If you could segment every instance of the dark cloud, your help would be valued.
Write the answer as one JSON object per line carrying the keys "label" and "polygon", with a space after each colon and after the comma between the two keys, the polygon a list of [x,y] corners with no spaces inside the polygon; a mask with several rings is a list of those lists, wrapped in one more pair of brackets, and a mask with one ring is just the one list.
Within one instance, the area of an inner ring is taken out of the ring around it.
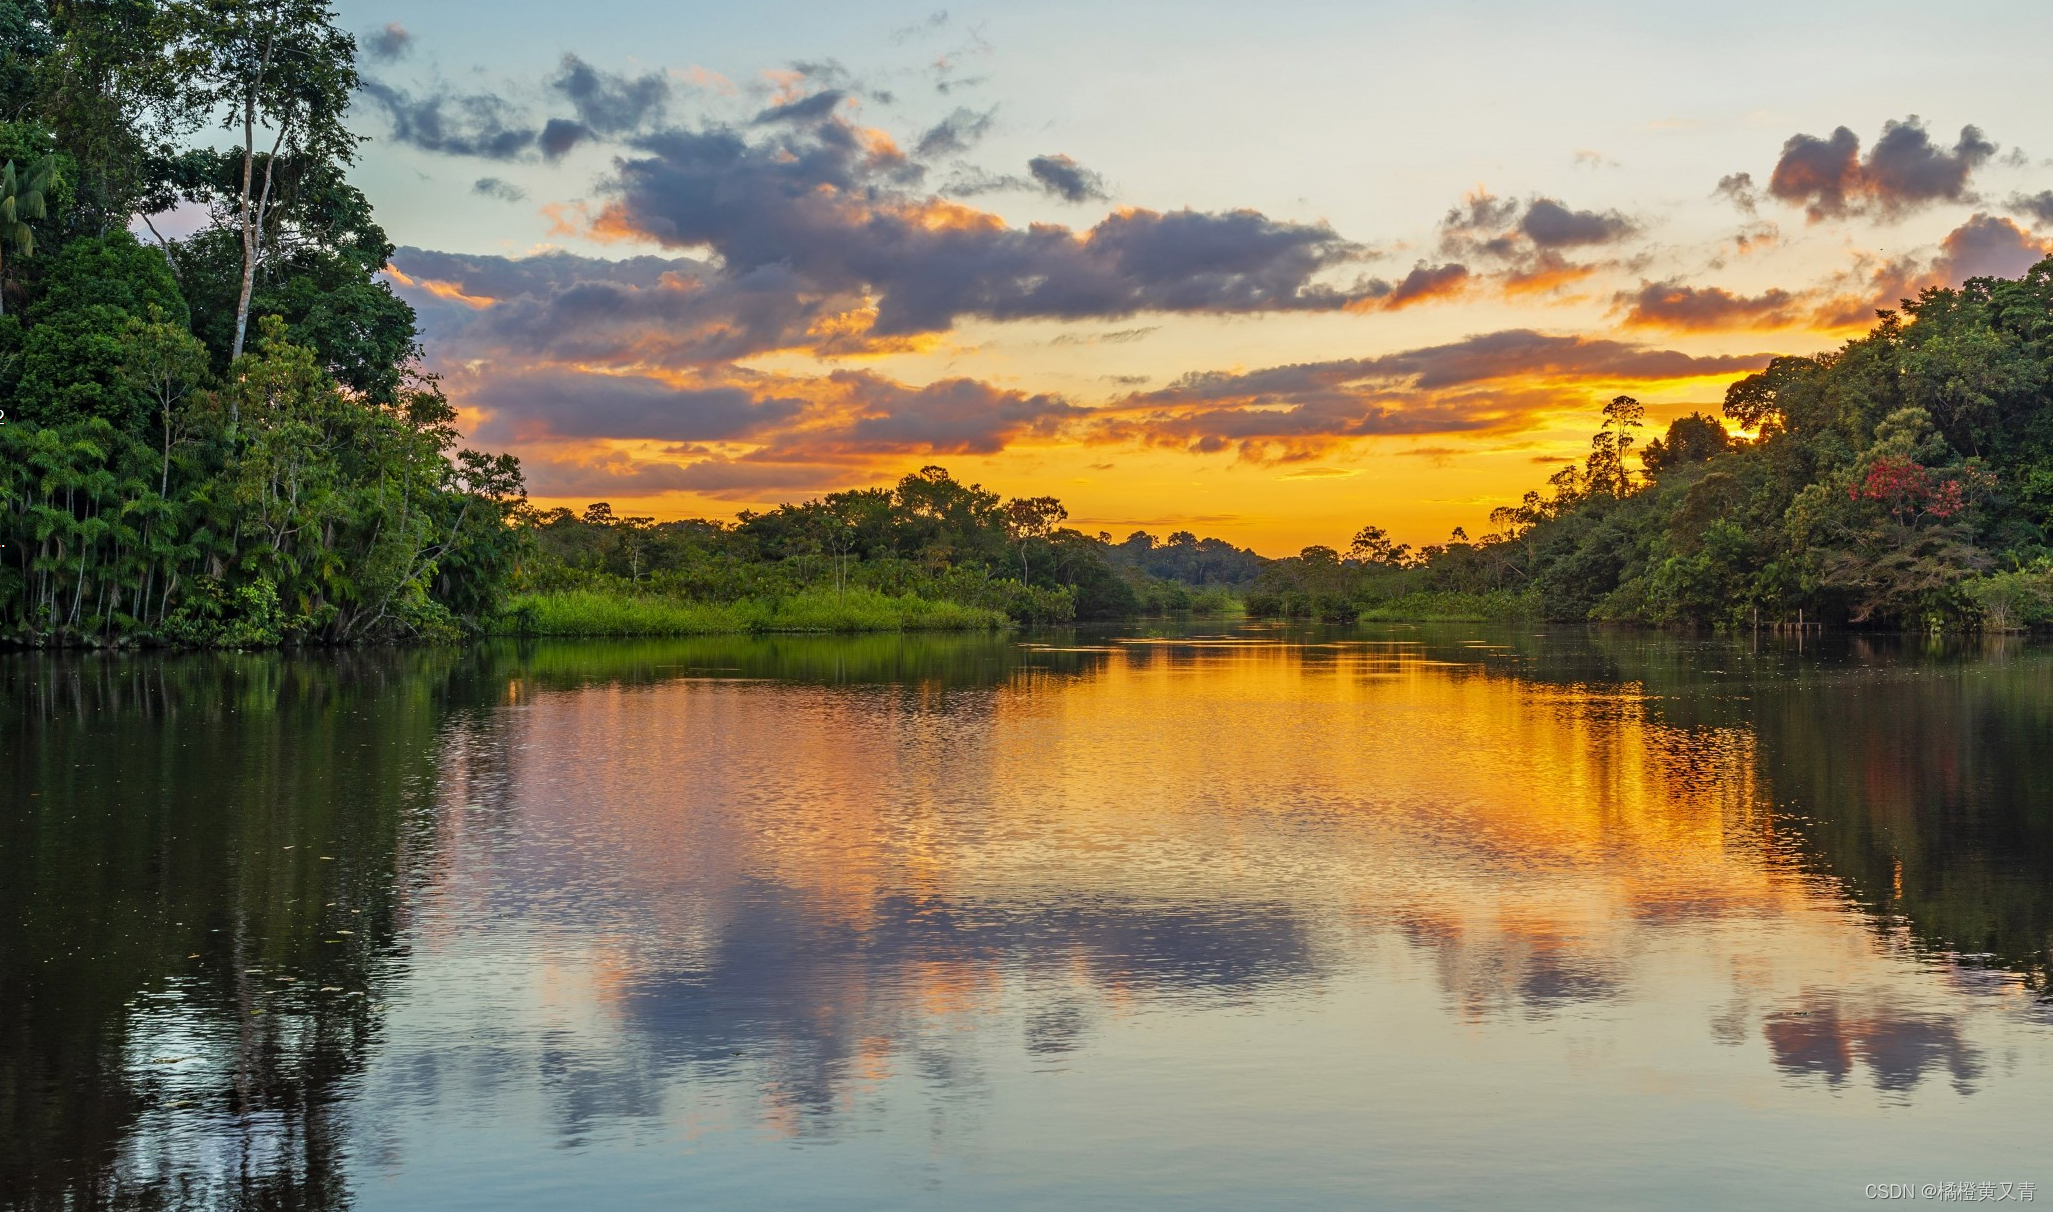
{"label": "dark cloud", "polygon": [[1479,191],[1448,211],[1441,221],[1442,246],[1446,251],[1510,258],[1532,251],[1616,242],[1637,232],[1637,224],[1618,211],[1575,210],[1553,198],[1536,197],[1524,203],[1504,199]]}
{"label": "dark cloud", "polygon": [[1516,200],[1500,199],[1481,190],[1465,198],[1462,204],[1450,209],[1440,222],[1442,249],[1449,252],[1509,257],[1518,251],[1512,235],[1522,205]]}
{"label": "dark cloud", "polygon": [[1956,286],[1974,277],[2017,278],[2053,252],[2053,242],[2038,238],[2008,219],[1978,213],[1945,237],[1934,269],[1936,278],[1944,285]]}
{"label": "dark cloud", "polygon": [[400,248],[392,256],[393,267],[405,277],[400,292],[416,307],[427,346],[452,362],[495,358],[510,350],[532,359],[601,364],[650,362],[671,367],[711,365],[779,349],[803,347],[822,354],[854,351],[861,339],[830,323],[834,317],[862,304],[855,296],[824,296],[810,291],[783,265],[765,265],[742,274],[721,274],[689,258],[640,257],[609,262],[557,252],[519,259]]}
{"label": "dark cloud", "polygon": [[2034,195],[2022,193],[2013,193],[2008,202],[2008,208],[2015,212],[2029,215],[2036,221],[2042,224],[2053,225],[2053,190],[2046,190]]}
{"label": "dark cloud", "polygon": [[1814,220],[1847,213],[1849,197],[1859,192],[1859,137],[1842,125],[1827,140],[1800,133],[1787,139],[1770,179],[1769,194],[1791,204],[1804,203]]}
{"label": "dark cloud", "polygon": [[1518,429],[1570,397],[1579,406],[1587,383],[1619,384],[1757,371],[1772,355],[1705,357],[1618,341],[1514,330],[1471,337],[1459,342],[1368,358],[1288,365],[1249,372],[1192,373],[1157,391],[1135,394],[1099,415],[1096,431],[1102,437],[1178,446],[1200,454],[1237,449],[1244,459],[1312,459],[1338,441],[1365,436],[1445,434]]}
{"label": "dark cloud", "polygon": [[795,123],[806,123],[828,118],[848,95],[840,89],[829,89],[824,91],[768,107],[761,111],[754,120],[758,125],[786,122]]}
{"label": "dark cloud", "polygon": [[1541,197],[1528,204],[1519,228],[1535,245],[1543,249],[1611,243],[1633,234],[1637,229],[1633,222],[1615,210],[1606,212],[1572,210],[1554,199]]}
{"label": "dark cloud", "polygon": [[1815,322],[1826,327],[1864,327],[1874,322],[1877,310],[1894,309],[1929,288],[1957,287],[1972,277],[2017,277],[2053,252],[2053,240],[2041,239],[2008,220],[1979,212],[1948,234],[1932,256],[1906,255],[1879,263],[1867,262],[1831,286],[1816,292]]}
{"label": "dark cloud", "polygon": [[1053,395],[1022,393],[959,377],[915,387],[866,371],[844,370],[791,383],[805,396],[781,394],[782,381],[743,374],[682,386],[648,376],[547,367],[456,375],[449,380],[467,406],[485,412],[475,436],[487,442],[561,447],[609,439],[634,439],[685,444],[678,453],[704,455],[706,442],[754,444],[745,461],[799,463],[913,455],[991,454],[1023,439],[1054,436],[1090,412]]}
{"label": "dark cloud", "polygon": [[596,132],[579,122],[561,118],[552,118],[547,122],[537,140],[537,145],[546,160],[553,161],[560,159],[581,143],[592,139]]}
{"label": "dark cloud", "polygon": [[1054,437],[1066,423],[1088,416],[1089,411],[1050,395],[1003,390],[975,380],[957,378],[912,388],[865,371],[836,371],[828,382],[847,393],[851,407],[842,412],[838,425],[805,433],[797,449],[857,453],[989,454],[1025,437]]}
{"label": "dark cloud", "polygon": [[1864,170],[1867,188],[1886,212],[1904,211],[1939,201],[1972,201],[1967,187],[1972,170],[1995,155],[1997,148],[1973,125],[1964,126],[1954,147],[1948,151],[1933,144],[1919,118],[1914,115],[1902,122],[1888,122],[1866,159]]}
{"label": "dark cloud", "polygon": [[595,224],[598,234],[649,238],[669,247],[710,249],[730,275],[781,265],[814,294],[874,296],[877,335],[943,331],[964,315],[996,319],[1118,317],[1147,312],[1247,312],[1340,309],[1375,292],[1328,281],[1333,272],[1361,259],[1365,251],[1325,225],[1276,221],[1257,212],[1123,211],[1081,232],[1051,223],[1016,229],[991,215],[909,190],[919,173],[898,151],[835,118],[756,140],[730,130],[669,131],[636,139],[641,155],[622,160],[608,188],[613,200]]}
{"label": "dark cloud", "polygon": [[549,81],[550,86],[570,101],[579,123],[591,132],[609,136],[626,134],[661,120],[671,96],[670,83],[660,71],[633,78],[595,68],[573,54],[563,56],[558,74]]}
{"label": "dark cloud", "polygon": [[1721,177],[1713,196],[1724,197],[1743,213],[1751,215],[1758,211],[1759,193],[1750,172],[1738,172]]}
{"label": "dark cloud", "polygon": [[1471,276],[1470,270],[1463,264],[1451,263],[1435,266],[1421,262],[1399,282],[1391,286],[1387,294],[1382,295],[1380,301],[1384,307],[1393,310],[1415,303],[1459,294],[1466,286]]}
{"label": "dark cloud", "polygon": [[1526,294],[1553,291],[1593,274],[1598,266],[1570,261],[1562,250],[1619,243],[1639,231],[1637,223],[1618,211],[1577,210],[1549,196],[1527,200],[1501,199],[1480,189],[1444,215],[1440,225],[1440,248],[1446,254],[1483,262],[1506,292]]}
{"label": "dark cloud", "polygon": [[958,163],[949,178],[938,187],[937,194],[944,197],[973,197],[991,193],[1012,192],[1039,193],[1043,187],[1029,178],[1012,174],[995,174],[972,165]]}
{"label": "dark cloud", "polygon": [[524,190],[515,185],[497,177],[484,177],[477,180],[473,186],[473,192],[481,196],[512,202],[523,201],[527,196]]}
{"label": "dark cloud", "polygon": [[1614,301],[1626,310],[1625,323],[1635,327],[1652,327],[1683,331],[1697,331],[1755,327],[1779,327],[1797,320],[1800,299],[1789,291],[1775,288],[1754,296],[1739,295],[1718,287],[1693,287],[1673,281],[1643,283],[1639,291],[1619,292]]}
{"label": "dark cloud", "polygon": [[1889,121],[1864,160],[1860,154],[1860,140],[1848,127],[1840,126],[1827,139],[1799,133],[1787,139],[1770,179],[1768,192],[1780,201],[1804,207],[1813,222],[1860,213],[1873,213],[1890,220],[1941,201],[1962,202],[1974,200],[1968,185],[1974,169],[1994,156],[1997,149],[1974,125],[1965,126],[1951,150],[1934,145],[1922,121],[1914,115],[1900,121]]}
{"label": "dark cloud", "polygon": [[881,93],[875,88],[865,84],[852,72],[837,60],[830,57],[815,61],[798,60],[790,63],[790,69],[801,80],[816,89],[836,89],[845,94],[859,93],[888,102],[893,98],[887,93]]}
{"label": "dark cloud", "polygon": [[519,259],[487,254],[463,254],[401,246],[394,252],[391,263],[408,277],[460,285],[466,295],[506,301],[525,295],[537,296],[600,280],[627,288],[654,288],[676,273],[697,276],[706,271],[702,263],[690,259],[645,256],[610,261],[553,251]]}
{"label": "dark cloud", "polygon": [[539,125],[516,104],[491,93],[454,95],[438,84],[431,94],[417,100],[411,93],[366,76],[359,89],[390,120],[393,140],[430,152],[510,161],[536,151],[553,162],[587,141],[626,136],[662,119],[670,96],[670,84],[660,73],[634,77],[605,72],[568,53],[547,86],[570,103],[574,117],[551,117]]}
{"label": "dark cloud", "polygon": [[1429,391],[1508,379],[1675,379],[1757,370],[1771,355],[1695,355],[1609,339],[1545,334],[1524,328],[1469,337],[1457,342],[1368,358],[1295,365],[1254,372],[1189,374],[1155,396],[1162,398],[1212,399],[1239,396],[1272,396],[1332,383],[1382,383]]}
{"label": "dark cloud", "polygon": [[1521,257],[1499,273],[1497,277],[1507,294],[1534,294],[1554,292],[1595,275],[1601,265],[1573,262],[1555,250],[1537,252]]}
{"label": "dark cloud", "polygon": [[1108,200],[1110,196],[1100,175],[1085,168],[1068,156],[1059,154],[1033,157],[1028,163],[1029,173],[1046,191],[1073,203]]}
{"label": "dark cloud", "polygon": [[961,378],[912,387],[863,370],[783,378],[739,367],[734,359],[794,342],[830,353],[839,313],[803,294],[787,266],[764,266],[742,275],[719,273],[691,259],[644,257],[610,263],[558,252],[522,259],[401,249],[392,256],[396,287],[417,309],[430,359],[450,370],[451,393],[487,417],[477,433],[484,440],[520,445],[577,443],[630,438],[680,443],[737,442],[755,445],[759,457],[796,460],[905,454],[990,453],[1023,438],[1055,433],[1087,412],[1057,397],[1022,393]]}
{"label": "dark cloud", "polygon": [[930,159],[943,156],[958,155],[968,150],[987,133],[995,118],[996,107],[980,112],[959,106],[946,117],[923,133],[915,144],[915,155]]}
{"label": "dark cloud", "polygon": [[363,45],[366,52],[372,59],[391,63],[409,53],[415,40],[413,35],[400,23],[395,21],[388,23],[365,39]]}
{"label": "dark cloud", "polygon": [[647,377],[532,368],[519,374],[485,378],[466,393],[466,402],[491,414],[475,435],[481,440],[501,443],[541,438],[632,438],[680,442],[733,441],[759,436],[799,415],[805,405],[795,399],[761,398],[739,386],[678,387]]}
{"label": "dark cloud", "polygon": [[510,102],[491,94],[454,95],[441,92],[416,100],[410,93],[366,76],[360,80],[359,90],[385,113],[392,126],[392,139],[425,151],[498,160],[512,160],[533,149],[539,133]]}
{"label": "dark cloud", "polygon": [[[1978,212],[1945,236],[1936,249],[1880,260],[1865,257],[1850,271],[1803,290],[1770,289],[1755,295],[1737,294],[1722,288],[1691,286],[1676,280],[1642,283],[1638,290],[1617,293],[1613,299],[1628,326],[1687,331],[1767,329],[1802,322],[1827,329],[1871,326],[1878,310],[1896,309],[1929,288],[1954,288],[1974,277],[2016,278],[2053,252],[2053,239],[2041,238],[2008,219]],[[1750,242],[1773,241],[1772,227],[1767,232],[1741,232],[1739,239],[1742,252]]]}

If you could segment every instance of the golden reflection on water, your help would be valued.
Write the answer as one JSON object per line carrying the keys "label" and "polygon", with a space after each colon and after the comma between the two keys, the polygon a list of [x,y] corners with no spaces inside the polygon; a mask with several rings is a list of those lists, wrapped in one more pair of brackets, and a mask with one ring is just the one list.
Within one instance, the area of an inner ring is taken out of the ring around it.
{"label": "golden reflection on water", "polygon": [[[756,1127],[798,1134],[813,1114],[842,1113],[966,1020],[1023,1021],[1029,1049],[1057,1057],[1086,1044],[1097,1022],[1191,1001],[1283,1003],[1371,975],[1428,974],[1451,1021],[1476,1029],[1578,1013],[1614,1016],[1613,1034],[1672,1033],[1679,1017],[1702,1043],[1763,1051],[1781,1078],[1902,1093],[1936,1072],[1966,1093],[1984,1074],[1967,1018],[2030,1002],[2023,979],[1985,979],[1965,1002],[1946,967],[1920,966],[1801,864],[1762,787],[1755,732],[1741,724],[1681,726],[1659,722],[1637,683],[1542,683],[1393,641],[1299,645],[1238,637],[1063,646],[1083,663],[1065,672],[1029,668],[989,685],[951,686],[938,679],[862,686],[685,676],[557,690],[514,683],[506,709],[447,745],[440,853],[452,857],[425,940],[452,953],[519,899],[558,1023],[699,1058],[732,1042],[763,1065]],[[1643,1055],[1639,1081],[1656,1088],[1679,1078]],[[1761,1098],[1746,1079],[1722,1076],[1735,1100]]]}
{"label": "golden reflection on water", "polygon": [[1728,640],[1246,628],[1211,636],[761,638],[288,657],[0,659],[0,1066],[0,1207],[559,1208],[572,1188],[594,1206],[812,1206],[1573,1207],[1752,1206],[1776,1177],[1798,1206],[1833,1206],[1876,1179],[2053,1179],[2014,1170],[2052,1120],[2053,651],[2010,642],[1967,651],[1851,641],[1800,652]]}

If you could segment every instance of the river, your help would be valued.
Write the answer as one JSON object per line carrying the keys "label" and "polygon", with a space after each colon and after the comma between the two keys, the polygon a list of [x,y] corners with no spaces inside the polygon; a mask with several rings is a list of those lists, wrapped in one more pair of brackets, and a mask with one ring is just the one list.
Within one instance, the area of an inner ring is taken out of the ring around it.
{"label": "river", "polygon": [[295,654],[0,655],[0,1208],[551,1209],[1189,1209],[1861,1207],[1893,1183],[2019,1202],[2053,1177],[2044,1135],[2053,1121],[2053,648],[2020,641],[1630,635],[1549,628],[1211,625],[990,636],[717,639]]}

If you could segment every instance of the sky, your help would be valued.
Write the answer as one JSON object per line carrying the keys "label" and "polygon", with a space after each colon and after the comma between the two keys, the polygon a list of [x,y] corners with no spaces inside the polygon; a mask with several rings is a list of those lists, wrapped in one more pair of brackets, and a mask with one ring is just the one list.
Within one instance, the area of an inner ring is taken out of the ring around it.
{"label": "sky", "polygon": [[1280,556],[1375,524],[1414,544],[1487,530],[1487,516],[1583,453],[1603,402],[1628,393],[1648,404],[1650,430],[1694,409],[1716,414],[1726,385],[1780,355],[1829,350],[1923,287],[2021,271],[2053,250],[2053,113],[2037,102],[2040,49],[2053,42],[2053,7],[1995,3],[1947,12],[1907,4],[1079,3],[984,5],[346,0],[338,12],[361,46],[357,177],[397,246],[388,275],[421,316],[425,350],[476,446],[519,453],[536,503],[709,518],[881,483],[931,463],[1008,495],[1057,495],[1087,533],[1192,530]]}

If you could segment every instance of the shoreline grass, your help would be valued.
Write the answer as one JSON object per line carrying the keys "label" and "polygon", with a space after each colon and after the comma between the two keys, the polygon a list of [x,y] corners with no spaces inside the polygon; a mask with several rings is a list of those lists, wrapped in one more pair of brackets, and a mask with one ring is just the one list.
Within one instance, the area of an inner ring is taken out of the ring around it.
{"label": "shoreline grass", "polygon": [[1413,592],[1385,600],[1362,610],[1357,619],[1367,622],[1499,622],[1535,617],[1538,612],[1534,602],[1528,597],[1498,591],[1480,594],[1453,592]]}
{"label": "shoreline grass", "polygon": [[492,632],[501,635],[593,638],[781,633],[834,633],[997,630],[1011,625],[1002,611],[907,595],[899,596],[854,587],[842,592],[809,589],[780,599],[746,599],[716,603],[593,590],[569,590],[515,595]]}

